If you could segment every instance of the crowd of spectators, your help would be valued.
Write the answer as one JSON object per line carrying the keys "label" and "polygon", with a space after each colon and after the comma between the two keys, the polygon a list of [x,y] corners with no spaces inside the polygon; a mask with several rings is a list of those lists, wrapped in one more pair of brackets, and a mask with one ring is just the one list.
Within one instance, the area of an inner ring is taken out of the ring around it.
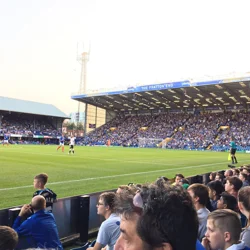
{"label": "crowd of spectators", "polygon": [[0,130],[0,134],[8,133],[11,134],[20,135],[28,137],[33,137],[34,135],[38,135],[56,137],[61,135],[61,131],[55,128],[49,121],[44,118],[38,118],[40,117],[33,118],[26,116],[23,117],[11,115],[5,115],[2,120],[1,123]]}
{"label": "crowd of spectators", "polygon": [[[219,173],[213,172],[206,178],[201,179],[197,177],[185,178],[183,174],[178,174],[172,179],[162,176],[156,179],[152,184],[139,184],[131,183],[119,186],[116,192],[106,192],[101,194],[97,202],[97,213],[106,219],[101,224],[96,241],[88,250],[100,250],[104,248],[112,250],[147,250],[166,249],[181,250],[185,248],[192,250],[230,250],[250,250],[250,204],[249,200],[250,190],[250,165],[245,165],[240,168],[228,169]],[[27,249],[31,248],[48,249],[63,249],[59,237],[55,219],[52,211],[46,212],[47,202],[43,194],[37,193],[32,199],[31,203],[23,206],[12,227],[0,226],[0,249]],[[37,181],[33,187],[38,188]]]}
{"label": "crowd of spectators", "polygon": [[[230,137],[234,136],[238,150],[250,150],[250,114],[247,112],[221,112],[219,113],[198,113],[194,114],[190,113],[172,113],[153,115],[143,115],[137,116],[133,115],[115,118],[111,121],[85,136],[80,142],[84,145],[105,145],[108,139],[111,141],[111,145],[118,146],[128,146],[133,147],[144,146],[139,143],[140,138],[143,138],[145,142],[145,147],[147,146],[147,141],[158,139],[160,141],[169,137],[166,147],[170,149],[195,149],[200,150],[211,149],[217,151],[224,151],[229,150]],[[151,146],[157,147],[157,144],[148,143]]]}
{"label": "crowd of spectators", "polygon": [[[240,112],[200,113],[165,113],[154,115],[135,115],[123,116],[119,115],[104,125],[87,134],[83,137],[77,139],[77,144],[82,145],[106,145],[109,140],[113,146],[140,147],[158,147],[162,141],[167,138],[166,148],[171,149],[203,150],[210,149],[216,151],[229,151],[230,138],[233,136],[237,145],[237,150],[250,150],[250,113],[246,111],[238,111]],[[61,131],[55,128],[50,122],[45,119],[36,118],[35,120],[25,116],[21,118],[16,116],[6,115],[1,122],[0,134],[8,133],[12,134],[16,134],[28,137],[39,136],[49,136],[55,138],[61,135]]]}

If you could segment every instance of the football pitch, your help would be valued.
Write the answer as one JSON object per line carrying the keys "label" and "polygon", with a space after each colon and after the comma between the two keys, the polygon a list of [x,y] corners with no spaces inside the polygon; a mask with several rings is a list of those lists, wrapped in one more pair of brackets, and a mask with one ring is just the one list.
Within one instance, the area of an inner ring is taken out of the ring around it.
{"label": "football pitch", "polygon": [[[56,150],[57,146],[17,145],[4,146],[0,145],[0,205],[0,209],[29,203],[34,192],[33,183],[34,176],[45,171],[49,176],[49,180],[46,186],[54,191],[61,198],[77,195],[82,195],[94,192],[117,188],[120,184],[126,184],[130,182],[137,183],[150,183],[160,176],[165,176],[171,179],[177,173],[181,173],[188,177],[189,176],[213,171],[226,169],[229,161],[227,161],[228,153],[224,152],[208,152],[139,148],[101,147],[75,147],[75,155],[68,155],[68,146],[65,146],[65,153]],[[244,153],[237,153],[238,160],[239,162],[237,166],[250,163],[249,155]]]}

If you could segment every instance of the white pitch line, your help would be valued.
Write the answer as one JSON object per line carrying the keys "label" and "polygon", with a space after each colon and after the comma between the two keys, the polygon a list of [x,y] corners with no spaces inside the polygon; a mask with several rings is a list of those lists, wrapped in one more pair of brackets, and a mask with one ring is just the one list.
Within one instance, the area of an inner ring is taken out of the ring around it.
{"label": "white pitch line", "polygon": [[[148,161],[131,161],[127,160],[113,159],[109,158],[109,159],[93,157],[88,157],[76,155],[75,155],[71,157],[87,159],[97,160],[106,161],[117,162],[130,163],[145,164],[160,165],[169,166],[173,164],[170,164],[157,161],[159,162],[154,161],[156,160]],[[65,157],[69,155],[66,153],[62,155],[56,154],[48,154],[29,152],[25,152],[25,151],[21,153],[36,155],[57,156],[55,157]],[[210,159],[213,158],[222,158],[220,157],[214,157],[208,156],[210,157],[206,157]],[[182,163],[178,163],[176,164],[181,164],[186,163],[184,162]]]}
{"label": "white pitch line", "polygon": [[[214,163],[210,164],[206,164],[193,166],[189,166],[180,168],[176,168],[160,170],[151,171],[145,172],[141,172],[125,174],[116,175],[97,177],[87,178],[83,179],[73,180],[64,181],[56,182],[49,183],[48,186],[51,185],[56,185],[61,184],[78,182],[83,181],[87,181],[96,180],[113,178],[120,177],[138,175],[145,174],[162,172],[166,171],[181,170],[193,168],[198,168],[208,166],[215,165]],[[0,189],[0,191],[4,191],[20,189],[29,188],[34,186],[30,185],[28,186],[23,186],[8,188],[4,188]],[[227,163],[228,162],[222,162],[220,163],[215,164],[218,165],[219,165]]]}

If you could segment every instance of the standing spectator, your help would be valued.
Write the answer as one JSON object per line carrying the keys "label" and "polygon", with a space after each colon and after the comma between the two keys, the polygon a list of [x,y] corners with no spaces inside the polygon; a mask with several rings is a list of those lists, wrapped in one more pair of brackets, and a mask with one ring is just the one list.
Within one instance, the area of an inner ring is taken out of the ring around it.
{"label": "standing spectator", "polygon": [[57,196],[51,189],[45,187],[46,184],[48,180],[48,176],[46,173],[42,173],[40,174],[39,174],[34,177],[34,180],[33,184],[35,189],[37,189],[38,190],[34,192],[33,197],[38,196],[36,195],[41,195],[45,198],[46,202],[46,211],[52,212],[53,207],[53,203],[56,202]]}
{"label": "standing spectator", "polygon": [[0,226],[0,250],[13,250],[16,246],[18,242],[18,236],[16,232],[16,231],[11,228],[7,226]]}
{"label": "standing spectator", "polygon": [[[19,239],[17,249],[38,248],[50,248],[59,250],[63,249],[60,241],[56,224],[53,214],[45,211],[46,203],[45,199],[42,195],[38,195],[33,197],[30,205],[24,205],[21,210],[13,225],[13,229],[18,233]],[[28,219],[23,221],[24,218],[31,214],[31,207],[35,213],[28,218]]]}
{"label": "standing spectator", "polygon": [[99,200],[97,204],[97,214],[104,216],[105,220],[101,225],[98,234],[94,247],[91,247],[86,250],[100,250],[105,247],[107,246],[106,250],[113,250],[116,242],[120,234],[120,218],[115,212],[116,194],[112,192],[105,192],[100,195]]}
{"label": "standing spectator", "polygon": [[206,204],[208,203],[209,198],[209,194],[208,189],[205,185],[201,184],[191,184],[193,185],[189,186],[188,191],[190,195],[192,198],[194,206],[197,212],[199,222],[198,239],[201,241],[204,236],[206,231],[207,217],[210,211],[206,208]]}

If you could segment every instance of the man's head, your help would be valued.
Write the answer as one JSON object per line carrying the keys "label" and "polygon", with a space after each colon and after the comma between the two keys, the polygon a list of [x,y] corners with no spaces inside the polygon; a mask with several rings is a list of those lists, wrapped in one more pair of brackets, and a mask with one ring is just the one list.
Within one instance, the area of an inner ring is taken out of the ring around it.
{"label": "man's head", "polygon": [[97,205],[97,214],[101,215],[105,217],[106,217],[107,213],[108,215],[109,216],[111,212],[112,213],[114,212],[116,199],[116,194],[113,192],[103,192],[99,197],[99,199]]}
{"label": "man's head", "polygon": [[129,191],[129,186],[127,185],[120,185],[117,190],[116,193],[118,194],[122,192],[126,192]]}
{"label": "man's head", "polygon": [[210,181],[214,181],[216,176],[216,172],[211,172],[209,176]]}
{"label": "man's head", "polygon": [[175,184],[178,185],[179,185],[180,180],[184,178],[185,177],[181,174],[176,174],[175,177]]}
{"label": "man's head", "polygon": [[46,207],[46,202],[45,198],[41,195],[36,195],[38,196],[33,197],[31,202],[31,206],[34,211],[34,212],[45,209]]}
{"label": "man's head", "polygon": [[248,176],[248,175],[242,172],[239,174],[239,179],[243,182],[247,180]]}
{"label": "man's head", "polygon": [[15,248],[18,242],[18,235],[15,230],[7,226],[0,226],[0,250],[11,250]]}
{"label": "man's head", "polygon": [[238,243],[240,237],[241,229],[241,223],[237,213],[231,210],[225,209],[220,209],[222,210],[217,210],[213,212],[208,215],[207,226],[207,231],[205,235],[205,236],[208,241],[211,250],[226,249],[232,245]]}
{"label": "man's head", "polygon": [[230,168],[228,171],[227,169],[224,173],[225,178],[226,177],[233,176],[233,172]]}
{"label": "man's head", "polygon": [[205,207],[207,203],[209,198],[209,195],[208,188],[203,184],[196,183],[189,186],[188,191],[190,195],[192,198],[194,204],[197,210],[197,206],[201,206]]}
{"label": "man's head", "polygon": [[242,172],[243,173],[248,174],[246,175],[250,175],[250,171],[249,167],[243,167]]}
{"label": "man's head", "polygon": [[217,208],[220,209],[229,209],[235,211],[236,211],[237,207],[237,199],[233,196],[226,192],[224,192],[220,195],[220,199],[217,202]]}
{"label": "man's head", "polygon": [[217,172],[215,179],[215,180],[219,180],[219,181],[223,182],[223,178],[224,179],[222,174],[218,173]]}
{"label": "man's head", "polygon": [[167,177],[163,176],[159,177],[158,177],[156,181],[153,183],[158,186],[160,186],[158,187],[164,186],[164,185],[169,183],[169,179]]}
{"label": "man's head", "polygon": [[250,186],[246,186],[246,187],[241,188],[238,194],[238,206],[240,210],[244,215],[248,217],[248,222],[247,227],[249,227],[250,225],[250,198],[249,200],[250,194]]}
{"label": "man's head", "polygon": [[121,234],[116,244],[116,250],[152,250],[161,247],[162,249],[169,250],[173,249],[177,250],[186,249],[194,250],[198,232],[198,221],[196,212],[193,206],[191,198],[188,193],[179,186],[161,186],[151,185],[141,191],[134,196],[124,193],[118,196],[117,210],[121,216]]}
{"label": "man's head", "polygon": [[223,182],[221,182],[217,180],[218,181],[212,181],[207,184],[207,185],[209,189],[209,198],[213,200],[217,200],[222,192],[224,191],[224,187],[222,183]]}
{"label": "man's head", "polygon": [[34,178],[34,180],[33,184],[35,189],[43,189],[46,184],[48,180],[48,175],[46,173],[42,173],[38,175],[37,174]]}
{"label": "man's head", "polygon": [[236,193],[237,193],[242,186],[243,183],[242,182],[239,178],[235,176],[230,176],[232,177],[227,177],[225,187],[225,191],[226,191],[231,194]]}

